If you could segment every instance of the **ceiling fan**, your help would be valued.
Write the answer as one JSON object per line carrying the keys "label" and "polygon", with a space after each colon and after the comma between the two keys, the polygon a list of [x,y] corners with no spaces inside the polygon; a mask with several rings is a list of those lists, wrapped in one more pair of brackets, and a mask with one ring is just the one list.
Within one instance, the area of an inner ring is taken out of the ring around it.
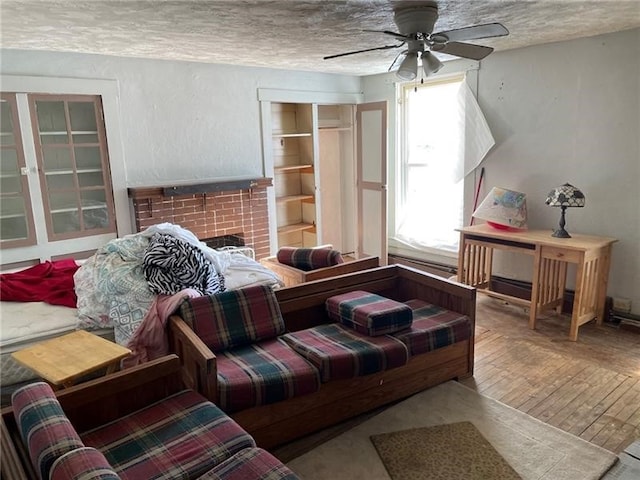
{"label": "ceiling fan", "polygon": [[417,75],[418,65],[418,56],[422,61],[422,68],[426,76],[435,73],[441,69],[444,64],[431,52],[444,53],[450,55],[477,60],[483,59],[493,51],[492,47],[467,43],[463,41],[509,35],[508,31],[501,23],[489,23],[433,33],[434,25],[438,18],[438,8],[436,2],[429,1],[419,6],[413,6],[396,10],[394,14],[394,19],[399,32],[388,31],[368,30],[364,31],[381,33],[394,37],[399,43],[326,56],[324,60],[371,51],[399,48],[406,45],[407,49],[399,53],[389,68],[389,72],[394,68],[401,56],[404,56],[396,73],[400,79],[408,81],[415,79]]}

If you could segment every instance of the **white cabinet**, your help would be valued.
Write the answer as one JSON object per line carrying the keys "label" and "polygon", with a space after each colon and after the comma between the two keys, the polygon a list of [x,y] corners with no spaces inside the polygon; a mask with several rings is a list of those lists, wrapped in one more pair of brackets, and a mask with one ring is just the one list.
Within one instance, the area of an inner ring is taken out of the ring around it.
{"label": "white cabinet", "polygon": [[[270,145],[266,153],[273,167],[275,198],[275,219],[277,235],[276,245],[272,245],[272,252],[283,246],[310,247],[322,244],[330,244],[344,252],[353,252],[355,244],[355,217],[354,138],[353,133],[354,105],[322,105],[307,103],[293,103],[271,102],[269,110],[269,123],[271,127]],[[267,165],[267,176],[270,169]]]}

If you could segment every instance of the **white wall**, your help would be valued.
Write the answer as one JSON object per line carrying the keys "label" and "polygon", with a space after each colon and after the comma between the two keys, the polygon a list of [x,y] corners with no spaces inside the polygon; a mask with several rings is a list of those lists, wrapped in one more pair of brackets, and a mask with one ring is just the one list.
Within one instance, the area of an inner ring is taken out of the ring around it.
{"label": "white wall", "polygon": [[[527,192],[531,228],[555,228],[559,217],[559,210],[543,205],[548,190],[568,180],[586,193],[586,208],[567,211],[567,231],[616,237],[608,294],[633,299],[633,312],[640,312],[640,29],[630,31],[503,52],[495,52],[482,62],[478,74],[478,99],[497,142],[483,164],[486,170],[483,194],[493,186],[505,186]],[[81,77],[117,80],[120,88],[120,116],[128,186],[160,184],[177,181],[263,174],[258,88],[265,88],[354,93],[364,90],[366,101],[389,100],[389,128],[390,188],[395,170],[395,87],[390,74],[362,78],[276,70],[86,55],[2,50],[0,60],[1,74]],[[496,273],[525,280],[530,279],[529,263],[515,257],[501,263]]]}
{"label": "white wall", "polygon": [[[554,186],[568,182],[581,189],[586,197],[586,207],[567,210],[567,231],[619,238],[613,248],[609,294],[632,299],[634,312],[640,311],[640,28],[630,31],[504,52],[489,56],[482,64],[479,76],[479,100],[496,140],[496,145],[485,161],[485,188],[502,185],[527,193],[530,228],[552,229],[557,226],[560,212],[543,204],[547,194]],[[517,264],[503,266],[506,276],[518,275]]]}
{"label": "white wall", "polygon": [[0,73],[7,75],[26,75],[70,77],[117,80],[120,92],[120,117],[127,186],[161,185],[173,182],[211,179],[223,177],[263,176],[262,138],[257,88],[270,88],[327,92],[360,93],[359,77],[184,62],[126,58],[79,54],[1,50]]}
{"label": "white wall", "polygon": [[[485,175],[481,197],[495,185],[526,192],[530,228],[552,230],[558,225],[560,211],[544,204],[547,193],[555,186],[569,182],[582,190],[586,197],[586,208],[567,210],[567,228],[569,232],[615,237],[620,240],[614,244],[608,294],[632,299],[634,313],[640,311],[640,29],[600,36],[494,53],[482,61],[478,74],[478,100],[497,143],[483,163]],[[503,257],[495,273],[507,277],[531,281],[530,260],[515,255]],[[366,101],[386,95],[391,102],[395,97],[388,76],[367,77],[363,84]],[[395,170],[395,154],[392,149],[390,170]],[[390,127],[395,128],[394,117]]]}

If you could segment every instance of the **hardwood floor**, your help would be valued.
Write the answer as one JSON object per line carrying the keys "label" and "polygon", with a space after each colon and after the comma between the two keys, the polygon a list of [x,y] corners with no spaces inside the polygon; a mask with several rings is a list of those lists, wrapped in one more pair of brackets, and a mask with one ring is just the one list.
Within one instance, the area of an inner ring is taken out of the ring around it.
{"label": "hardwood floor", "polygon": [[577,342],[568,341],[569,316],[546,313],[539,316],[536,330],[528,329],[528,310],[478,293],[477,306],[474,376],[460,382],[479,392],[615,453],[619,453],[640,436],[640,333],[615,328],[607,324],[598,327],[593,321],[580,328]]}

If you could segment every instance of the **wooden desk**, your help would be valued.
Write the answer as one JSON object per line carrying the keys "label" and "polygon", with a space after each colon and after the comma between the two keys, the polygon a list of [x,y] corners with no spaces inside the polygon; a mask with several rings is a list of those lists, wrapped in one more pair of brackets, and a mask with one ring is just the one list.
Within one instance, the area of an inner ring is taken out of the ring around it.
{"label": "wooden desk", "polygon": [[[460,245],[458,263],[458,281],[477,288],[482,292],[495,297],[506,299],[514,303],[521,303],[530,308],[529,327],[535,329],[537,311],[554,307],[559,314],[561,310],[565,288],[568,262],[577,264],[575,295],[569,336],[572,341],[577,340],[579,326],[595,318],[600,325],[603,320],[612,244],[618,240],[612,238],[572,234],[572,238],[565,239],[552,237],[551,230],[535,230],[513,231],[499,230],[487,225],[478,225],[460,229]],[[530,255],[533,259],[533,275],[531,300],[525,300],[490,291],[493,255],[495,249],[510,251]]]}
{"label": "wooden desk", "polygon": [[107,368],[107,374],[117,370],[121,359],[130,354],[131,350],[83,330],[79,330],[74,332],[46,341],[13,353],[12,356],[20,363],[29,368],[57,388],[69,387],[80,377],[105,367]]}

